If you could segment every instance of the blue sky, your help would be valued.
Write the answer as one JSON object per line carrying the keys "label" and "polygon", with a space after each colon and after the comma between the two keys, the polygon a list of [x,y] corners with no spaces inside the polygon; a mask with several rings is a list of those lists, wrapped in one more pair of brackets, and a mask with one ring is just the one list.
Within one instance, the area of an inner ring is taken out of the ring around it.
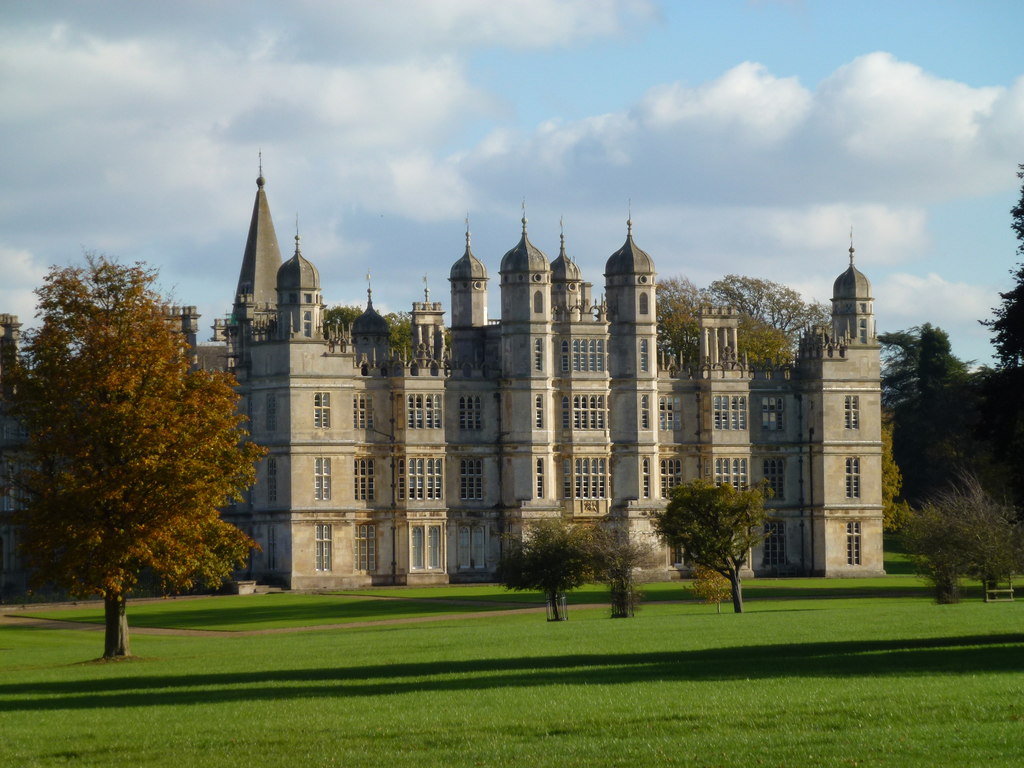
{"label": "blue sky", "polygon": [[373,273],[375,305],[398,311],[420,297],[425,273],[435,299],[447,297],[447,271],[463,250],[464,217],[469,214],[475,252],[496,279],[500,256],[517,241],[524,199],[533,243],[554,257],[562,218],[569,250],[599,294],[604,260],[621,245],[630,209],[637,242],[654,257],[661,278],[686,275],[702,286],[730,272],[791,283],[809,298],[828,300],[833,278],[845,268],[852,225],[859,267],[873,280],[880,331],[932,322],[949,331],[958,356],[987,362],[988,334],[979,324],[1007,287],[1016,258],[1008,211],[1021,195],[1016,165],[1024,161],[1024,58],[1018,54],[1024,4],[1014,1],[932,2],[657,2],[653,0],[384,0],[380,2],[0,2],[0,170],[0,310],[32,318],[34,289],[50,265],[72,263],[91,250],[158,266],[163,287],[180,303],[197,304],[207,325],[230,307],[251,209],[260,150],[279,239],[287,258],[297,216],[305,255],[319,267],[328,303],[362,303],[367,269]]}

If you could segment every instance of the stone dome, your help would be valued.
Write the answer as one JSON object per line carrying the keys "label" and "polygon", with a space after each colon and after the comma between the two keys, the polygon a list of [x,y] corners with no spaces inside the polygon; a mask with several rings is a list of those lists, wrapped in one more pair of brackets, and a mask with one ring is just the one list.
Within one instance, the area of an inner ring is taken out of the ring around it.
{"label": "stone dome", "polygon": [[390,331],[387,321],[375,310],[372,304],[372,300],[368,300],[367,308],[359,317],[354,320],[351,328],[352,336],[388,335]]}
{"label": "stone dome", "polygon": [[518,244],[504,255],[500,264],[500,273],[523,272],[546,272],[550,270],[548,257],[528,240],[526,229],[527,219],[522,218],[523,230],[521,238]]}
{"label": "stone dome", "polygon": [[568,257],[565,249],[563,236],[561,240],[561,245],[559,255],[551,264],[552,276],[552,281],[565,282],[578,282],[582,280],[582,273],[578,265]]}
{"label": "stone dome", "polygon": [[464,255],[453,264],[450,273],[450,281],[465,280],[487,280],[487,270],[481,261],[474,256],[471,250],[469,242],[469,236],[467,232],[467,243]]}
{"label": "stone dome", "polygon": [[871,284],[867,277],[856,268],[853,263],[854,248],[850,247],[850,265],[847,270],[837,277],[834,283],[833,292],[833,299],[871,299]]}
{"label": "stone dome", "polygon": [[606,263],[605,272],[606,277],[619,275],[648,274],[654,273],[654,266],[652,258],[634,243],[631,232],[632,222],[629,220],[626,240],[623,246],[609,257]]}
{"label": "stone dome", "polygon": [[277,273],[277,291],[320,291],[320,279],[318,271],[314,265],[302,256],[299,246],[300,236],[295,235],[296,247],[294,255],[280,266]]}

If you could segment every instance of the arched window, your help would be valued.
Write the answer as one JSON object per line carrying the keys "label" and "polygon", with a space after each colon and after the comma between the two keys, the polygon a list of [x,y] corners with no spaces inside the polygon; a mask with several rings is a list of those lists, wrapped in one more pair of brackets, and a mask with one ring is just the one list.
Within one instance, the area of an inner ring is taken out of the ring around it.
{"label": "arched window", "polygon": [[535,314],[540,314],[544,312],[543,293],[539,290],[535,292],[533,304],[534,304],[533,310]]}
{"label": "arched window", "polygon": [[649,314],[649,300],[648,295],[645,291],[639,295],[639,315],[645,315]]}

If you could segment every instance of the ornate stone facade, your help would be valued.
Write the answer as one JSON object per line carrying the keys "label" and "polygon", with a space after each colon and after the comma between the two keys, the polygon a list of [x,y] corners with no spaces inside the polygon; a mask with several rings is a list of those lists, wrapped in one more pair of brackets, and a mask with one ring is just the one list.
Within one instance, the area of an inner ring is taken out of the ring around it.
{"label": "ornate stone facade", "polygon": [[[870,283],[852,264],[834,283],[833,328],[805,334],[793,363],[774,368],[753,367],[738,356],[738,315],[730,308],[708,307],[699,313],[699,360],[683,362],[662,358],[657,351],[657,281],[653,259],[635,244],[629,223],[624,244],[606,260],[604,300],[598,300],[563,245],[553,262],[529,241],[525,217],[519,242],[501,258],[499,271],[500,320],[488,319],[488,270],[472,251],[468,232],[464,254],[450,267],[451,327],[443,327],[444,306],[427,298],[412,305],[412,351],[399,354],[389,349],[387,324],[371,305],[350,327],[325,327],[319,272],[296,245],[293,257],[282,260],[261,176],[230,319],[214,324],[219,346],[197,345],[196,366],[233,368],[254,439],[269,449],[247,499],[224,513],[262,545],[240,577],[305,589],[390,584],[435,584],[492,580],[506,537],[520,536],[531,520],[556,517],[582,521],[607,521],[637,537],[653,537],[650,521],[675,485],[700,477],[741,486],[765,482],[772,488],[770,535],[749,561],[758,575],[864,576],[882,573],[880,370]],[[0,591],[17,594],[26,584],[8,514],[18,499],[5,493],[0,500]],[[194,307],[168,308],[168,321],[194,341],[199,322]],[[653,579],[688,573],[684,556],[664,547]],[[0,451],[9,454],[25,436],[0,408]],[[16,317],[0,314],[0,346],[16,346],[20,327]]]}
{"label": "ornate stone facade", "polygon": [[[606,262],[604,300],[598,301],[563,245],[553,262],[530,242],[524,218],[520,240],[501,260],[499,270],[500,320],[488,320],[488,270],[473,253],[467,232],[465,252],[450,268],[451,320],[445,330],[442,304],[425,299],[412,305],[413,350],[398,354],[389,349],[387,325],[368,300],[366,311],[349,327],[326,327],[318,272],[296,244],[294,256],[282,262],[261,177],[231,319],[220,327],[256,440],[270,449],[249,498],[225,514],[259,541],[262,551],[253,554],[247,577],[297,588],[333,588],[380,584],[433,584],[492,580],[506,536],[519,536],[530,520],[553,517],[614,523],[637,537],[651,537],[650,515],[663,508],[672,486],[700,477],[746,486],[766,482],[776,491],[770,502],[772,534],[750,559],[755,574],[874,575],[882,573],[881,458],[879,360],[870,283],[852,264],[834,283],[833,328],[805,334],[793,364],[758,369],[737,356],[738,315],[729,308],[708,307],[700,313],[700,359],[684,364],[657,354],[657,285],[654,261],[634,243],[630,223],[624,244]],[[688,572],[684,557],[663,547],[661,564],[651,576],[667,578]]]}

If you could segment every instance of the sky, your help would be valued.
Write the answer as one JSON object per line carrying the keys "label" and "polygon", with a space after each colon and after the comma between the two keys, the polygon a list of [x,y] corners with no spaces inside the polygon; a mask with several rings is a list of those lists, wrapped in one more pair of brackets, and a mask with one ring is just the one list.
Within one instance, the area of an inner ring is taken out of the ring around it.
{"label": "sky", "polygon": [[489,269],[491,317],[497,317],[499,260],[519,239],[524,208],[532,243],[554,258],[563,231],[568,252],[600,295],[605,260],[621,246],[631,217],[635,242],[652,256],[660,279],[686,276],[702,287],[729,273],[766,278],[795,287],[809,300],[829,300],[834,278],[848,267],[851,228],[857,266],[872,280],[879,332],[931,323],[947,331],[959,358],[990,363],[990,334],[981,324],[1011,285],[1010,270],[1019,260],[1008,212],[1022,196],[1017,164],[1024,163],[1024,62],[1019,43],[1024,7],[1020,0],[678,0],[381,0],[61,1],[0,0],[0,309],[32,324],[35,290],[51,265],[81,264],[87,252],[158,267],[160,290],[174,303],[197,305],[206,328],[231,309],[261,164],[283,258],[289,257],[300,232],[302,253],[318,267],[327,304],[364,304],[370,273],[374,305],[384,311],[407,310],[428,291],[448,304],[448,272],[464,250],[467,217],[475,254]]}

